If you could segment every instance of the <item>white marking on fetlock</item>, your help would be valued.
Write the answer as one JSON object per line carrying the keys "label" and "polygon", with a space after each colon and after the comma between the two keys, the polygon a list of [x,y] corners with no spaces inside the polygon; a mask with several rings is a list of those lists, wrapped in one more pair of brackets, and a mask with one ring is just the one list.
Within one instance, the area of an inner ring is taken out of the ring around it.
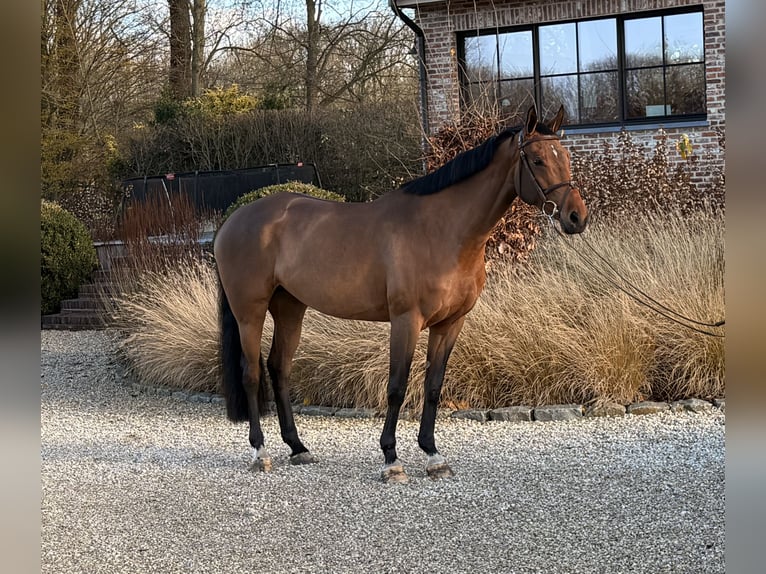
{"label": "white marking on fetlock", "polygon": [[265,472],[271,471],[273,467],[272,460],[270,456],[263,446],[259,448],[252,448],[250,468],[254,470],[261,470]]}
{"label": "white marking on fetlock", "polygon": [[251,455],[251,463],[255,463],[260,460],[265,459],[270,459],[271,457],[263,446],[257,449],[253,447]]}
{"label": "white marking on fetlock", "polygon": [[426,468],[428,468],[444,464],[446,464],[446,460],[441,454],[437,453],[436,454],[428,456],[427,465],[426,463]]}
{"label": "white marking on fetlock", "polygon": [[403,465],[399,459],[398,458],[393,461],[393,462],[388,464],[384,464],[381,469],[383,471],[390,469],[396,468],[403,469]]}

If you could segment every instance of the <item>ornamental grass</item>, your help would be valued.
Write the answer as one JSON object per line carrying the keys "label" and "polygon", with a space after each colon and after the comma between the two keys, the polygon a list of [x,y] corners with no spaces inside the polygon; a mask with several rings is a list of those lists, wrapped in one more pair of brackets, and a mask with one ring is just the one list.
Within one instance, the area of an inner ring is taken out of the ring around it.
{"label": "ornamental grass", "polygon": [[[595,220],[583,237],[560,237],[545,229],[526,263],[492,265],[484,293],[468,316],[449,363],[440,406],[448,408],[493,408],[515,405],[626,403],[649,399],[670,400],[693,397],[710,398],[725,395],[724,338],[703,334],[670,321],[632,300],[606,280],[606,266],[593,271],[575,251],[587,253],[586,240],[619,269],[624,276],[657,301],[689,317],[705,321],[724,319],[723,258],[724,217],[721,210],[705,205],[689,214],[667,212],[639,214],[613,221]],[[136,271],[131,290],[116,295],[114,312],[122,331],[121,355],[137,380],[195,391],[218,391],[217,277],[211,262],[202,256],[159,271]],[[389,324],[336,319],[309,310],[306,315],[301,343],[296,354],[291,386],[295,402],[385,409],[388,372]],[[416,351],[404,407],[418,413],[422,404],[427,334],[422,334]],[[264,358],[269,352],[271,324],[268,319],[263,342]],[[723,328],[708,329],[723,335]]]}

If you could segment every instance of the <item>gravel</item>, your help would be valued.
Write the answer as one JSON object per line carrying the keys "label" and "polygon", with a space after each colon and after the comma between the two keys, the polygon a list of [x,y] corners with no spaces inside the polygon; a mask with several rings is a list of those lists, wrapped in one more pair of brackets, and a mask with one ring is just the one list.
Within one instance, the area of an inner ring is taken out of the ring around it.
{"label": "gravel", "polygon": [[399,422],[399,454],[411,479],[407,485],[385,485],[378,480],[382,457],[377,443],[383,420],[298,415],[295,419],[304,442],[319,459],[318,465],[290,466],[274,415],[263,422],[275,469],[269,474],[248,471],[247,425],[229,423],[219,402],[192,402],[168,396],[135,394],[112,356],[114,334],[108,331],[41,332],[41,386],[42,572],[134,573],[355,572],[652,573],[709,573],[725,571],[724,472],[725,415],[716,409],[701,413],[664,411],[660,414],[547,422],[478,421],[452,418],[437,420],[437,441],[457,476],[436,483],[425,477],[425,457],[416,446],[417,421]]}

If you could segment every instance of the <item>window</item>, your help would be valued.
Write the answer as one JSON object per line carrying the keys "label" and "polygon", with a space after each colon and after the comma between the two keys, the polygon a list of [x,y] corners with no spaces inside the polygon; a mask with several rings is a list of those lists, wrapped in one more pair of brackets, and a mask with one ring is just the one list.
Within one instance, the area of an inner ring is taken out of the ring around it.
{"label": "window", "polygon": [[463,34],[460,38],[461,66],[464,100],[482,108],[498,106],[506,116],[521,116],[534,99],[539,103],[544,117],[551,117],[563,103],[567,113],[567,123],[571,125],[601,125],[704,118],[706,112],[703,16],[701,9],[646,15],[605,18]]}

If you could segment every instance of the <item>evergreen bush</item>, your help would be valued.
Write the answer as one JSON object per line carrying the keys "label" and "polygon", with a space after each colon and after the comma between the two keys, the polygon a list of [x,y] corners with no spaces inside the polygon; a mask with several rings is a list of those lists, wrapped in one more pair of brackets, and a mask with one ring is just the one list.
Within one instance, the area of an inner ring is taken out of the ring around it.
{"label": "evergreen bush", "polygon": [[227,209],[224,215],[224,220],[228,218],[235,210],[254,201],[263,197],[276,194],[282,192],[302,193],[317,198],[335,201],[344,202],[346,197],[333,192],[328,191],[310,184],[294,181],[282,184],[278,184],[264,187],[247,193],[241,196],[231,205]]}
{"label": "evergreen bush", "polygon": [[76,295],[79,287],[90,275],[97,266],[97,255],[91,238],[84,224],[58,204],[42,200],[41,205],[41,314],[50,314],[58,311],[62,300]]}

